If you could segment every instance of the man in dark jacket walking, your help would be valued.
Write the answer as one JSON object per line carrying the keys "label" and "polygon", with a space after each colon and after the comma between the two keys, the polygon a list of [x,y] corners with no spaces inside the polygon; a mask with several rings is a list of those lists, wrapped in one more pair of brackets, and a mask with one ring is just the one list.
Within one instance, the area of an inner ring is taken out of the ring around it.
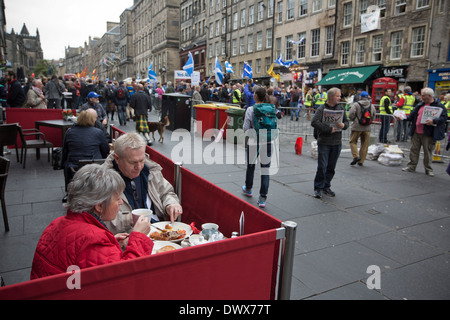
{"label": "man in dark jacket walking", "polygon": [[[342,149],[342,130],[346,130],[349,126],[349,122],[345,110],[343,106],[339,104],[341,100],[341,90],[337,88],[331,88],[328,92],[328,100],[324,105],[318,108],[311,124],[315,129],[317,133],[318,147],[318,167],[314,183],[314,197],[319,199],[322,198],[322,192],[329,196],[334,197],[335,193],[330,189],[332,180],[335,174],[335,168]],[[341,114],[341,118],[336,115]]]}
{"label": "man in dark jacket walking", "polygon": [[151,100],[150,96],[144,93],[144,86],[141,84],[137,84],[137,92],[132,96],[131,100],[130,107],[134,109],[135,115],[137,119],[136,122],[136,131],[143,134],[147,142],[147,145],[151,146],[152,142],[149,135],[150,131],[149,131],[147,114],[152,110]]}
{"label": "man in dark jacket walking", "polygon": [[22,108],[26,100],[25,94],[20,83],[16,78],[16,74],[12,71],[8,71],[6,75],[6,79],[8,83],[7,104],[9,107],[16,108]]}
{"label": "man in dark jacket walking", "polygon": [[[434,91],[430,88],[424,88],[421,95],[423,101],[416,106],[406,120],[411,122],[411,126],[409,135],[412,137],[410,153],[410,161],[406,167],[401,170],[407,172],[415,172],[418,162],[420,154],[420,150],[422,147],[424,154],[424,161],[425,173],[429,176],[434,176],[433,170],[431,166],[432,160],[432,153],[435,147],[436,142],[445,138],[445,134],[446,124],[448,117],[446,108],[440,103],[434,99]],[[440,116],[432,119],[423,119],[425,107],[434,107],[443,109]]]}

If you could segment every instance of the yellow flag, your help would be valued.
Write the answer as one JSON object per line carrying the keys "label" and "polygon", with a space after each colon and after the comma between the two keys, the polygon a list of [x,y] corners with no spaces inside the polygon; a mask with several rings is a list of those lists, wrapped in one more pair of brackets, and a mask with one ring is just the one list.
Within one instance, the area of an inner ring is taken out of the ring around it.
{"label": "yellow flag", "polygon": [[280,82],[280,75],[275,73],[273,70],[274,64],[272,64],[270,68],[267,72],[270,76],[274,78],[279,82]]}

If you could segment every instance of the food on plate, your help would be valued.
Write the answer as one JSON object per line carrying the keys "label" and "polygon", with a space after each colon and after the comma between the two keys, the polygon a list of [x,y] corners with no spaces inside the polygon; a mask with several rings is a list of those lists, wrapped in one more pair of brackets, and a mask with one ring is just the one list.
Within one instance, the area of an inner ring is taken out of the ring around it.
{"label": "food on plate", "polygon": [[163,247],[160,249],[155,252],[157,253],[161,253],[171,251],[176,250],[176,248],[172,246],[168,245],[168,246]]}
{"label": "food on plate", "polygon": [[[153,232],[149,235],[152,240],[163,241],[169,241],[178,240],[183,238],[187,235],[185,230],[178,230],[176,231],[157,232]],[[169,229],[164,229],[167,230]]]}

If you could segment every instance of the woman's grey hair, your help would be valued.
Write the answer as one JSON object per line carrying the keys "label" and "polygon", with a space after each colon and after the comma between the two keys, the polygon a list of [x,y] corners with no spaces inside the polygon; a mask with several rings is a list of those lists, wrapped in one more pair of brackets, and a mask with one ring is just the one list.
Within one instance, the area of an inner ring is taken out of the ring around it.
{"label": "woman's grey hair", "polygon": [[143,137],[139,134],[135,132],[131,133],[128,133],[119,137],[115,142],[114,145],[114,152],[120,157],[124,157],[126,152],[127,147],[128,148],[133,150],[142,148],[146,146],[146,142]]}
{"label": "woman's grey hair", "polygon": [[94,213],[94,207],[98,204],[109,205],[113,198],[124,191],[125,187],[125,183],[120,174],[115,171],[96,164],[87,165],[78,170],[72,181],[68,186],[68,200],[65,207],[71,211],[77,213],[87,212]]}

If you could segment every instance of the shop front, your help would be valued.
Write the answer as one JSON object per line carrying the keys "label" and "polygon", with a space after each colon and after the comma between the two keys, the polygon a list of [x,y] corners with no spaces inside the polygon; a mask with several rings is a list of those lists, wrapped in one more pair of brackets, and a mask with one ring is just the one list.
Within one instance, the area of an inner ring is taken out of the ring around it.
{"label": "shop front", "polygon": [[450,92],[450,68],[444,68],[446,69],[441,69],[427,70],[429,74],[429,80],[428,78],[429,87],[434,90],[437,97],[441,95],[445,95],[446,93]]}
{"label": "shop front", "polygon": [[373,80],[377,78],[380,66],[370,66],[362,67],[331,70],[322,80],[316,83],[316,86],[325,86],[326,88],[335,87],[339,87],[344,95],[345,96],[350,96],[356,93],[357,89],[360,88],[369,92],[371,92],[370,88],[371,88]]}

